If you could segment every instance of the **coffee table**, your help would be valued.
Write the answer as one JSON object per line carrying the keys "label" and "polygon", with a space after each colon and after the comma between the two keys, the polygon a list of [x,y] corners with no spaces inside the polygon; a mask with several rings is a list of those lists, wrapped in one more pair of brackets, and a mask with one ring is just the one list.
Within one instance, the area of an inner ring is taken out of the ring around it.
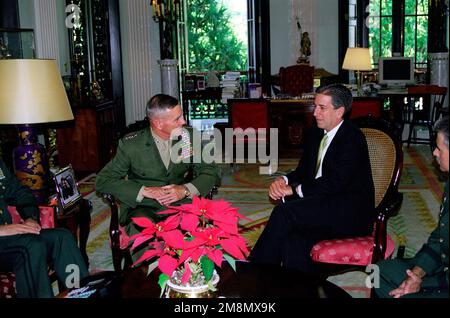
{"label": "coffee table", "polygon": [[[307,274],[296,270],[291,270],[272,265],[263,265],[242,261],[236,263],[236,272],[226,263],[218,271],[220,278],[218,285],[218,296],[228,298],[259,298],[263,297],[278,298],[350,298],[352,297],[342,289],[332,283],[311,274]],[[159,271],[155,270],[147,277],[147,267],[142,267],[131,269],[124,273],[121,291],[122,298],[158,298],[160,295],[160,288],[158,282]]]}

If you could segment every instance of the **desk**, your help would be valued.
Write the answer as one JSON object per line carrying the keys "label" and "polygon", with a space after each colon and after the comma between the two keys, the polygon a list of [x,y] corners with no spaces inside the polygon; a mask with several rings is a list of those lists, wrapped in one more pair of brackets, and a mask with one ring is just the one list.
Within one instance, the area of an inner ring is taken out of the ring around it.
{"label": "desk", "polygon": [[[264,265],[238,261],[236,264],[236,272],[226,263],[223,264],[223,268],[218,270],[220,276],[220,280],[217,287],[219,296],[230,298],[252,298],[259,297],[294,298],[351,298],[345,291],[328,281],[319,279],[311,274],[306,274],[299,271],[286,269],[272,265]],[[147,270],[146,266],[142,266],[125,272],[122,285],[121,294],[122,298],[158,298],[160,294],[160,288],[157,282],[159,274],[158,270],[154,270],[151,274],[147,276]]]}

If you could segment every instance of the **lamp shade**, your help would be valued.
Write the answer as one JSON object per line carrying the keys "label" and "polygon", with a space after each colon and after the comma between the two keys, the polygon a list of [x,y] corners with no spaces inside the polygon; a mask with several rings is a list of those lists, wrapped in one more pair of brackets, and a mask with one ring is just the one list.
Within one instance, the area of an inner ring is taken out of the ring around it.
{"label": "lamp shade", "polygon": [[73,120],[74,118],[57,65],[55,60],[27,59],[19,59],[17,60],[0,60],[0,124],[27,124],[46,123],[62,121]]}
{"label": "lamp shade", "polygon": [[371,71],[372,67],[370,55],[370,52],[368,48],[347,48],[346,54],[343,62],[342,69],[348,70],[367,71]]}

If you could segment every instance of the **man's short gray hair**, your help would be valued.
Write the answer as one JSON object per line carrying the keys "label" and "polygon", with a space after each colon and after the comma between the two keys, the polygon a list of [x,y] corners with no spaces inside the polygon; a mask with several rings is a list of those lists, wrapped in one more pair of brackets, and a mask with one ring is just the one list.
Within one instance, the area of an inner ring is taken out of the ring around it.
{"label": "man's short gray hair", "polygon": [[444,137],[444,142],[447,147],[449,146],[449,117],[447,116],[443,117],[442,117],[437,121],[436,122],[434,126],[434,131],[437,133],[442,133]]}
{"label": "man's short gray hair", "polygon": [[175,98],[171,96],[163,94],[157,94],[152,97],[147,103],[146,108],[146,114],[149,119],[156,117],[167,110],[172,109],[178,105],[179,105],[179,101]]}

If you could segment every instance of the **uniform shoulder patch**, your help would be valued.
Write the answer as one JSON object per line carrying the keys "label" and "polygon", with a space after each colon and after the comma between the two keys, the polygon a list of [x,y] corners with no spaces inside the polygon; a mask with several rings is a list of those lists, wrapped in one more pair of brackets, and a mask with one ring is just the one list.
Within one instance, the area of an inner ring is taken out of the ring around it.
{"label": "uniform shoulder patch", "polygon": [[137,137],[138,136],[138,132],[132,132],[127,134],[122,138],[126,141],[131,140]]}

